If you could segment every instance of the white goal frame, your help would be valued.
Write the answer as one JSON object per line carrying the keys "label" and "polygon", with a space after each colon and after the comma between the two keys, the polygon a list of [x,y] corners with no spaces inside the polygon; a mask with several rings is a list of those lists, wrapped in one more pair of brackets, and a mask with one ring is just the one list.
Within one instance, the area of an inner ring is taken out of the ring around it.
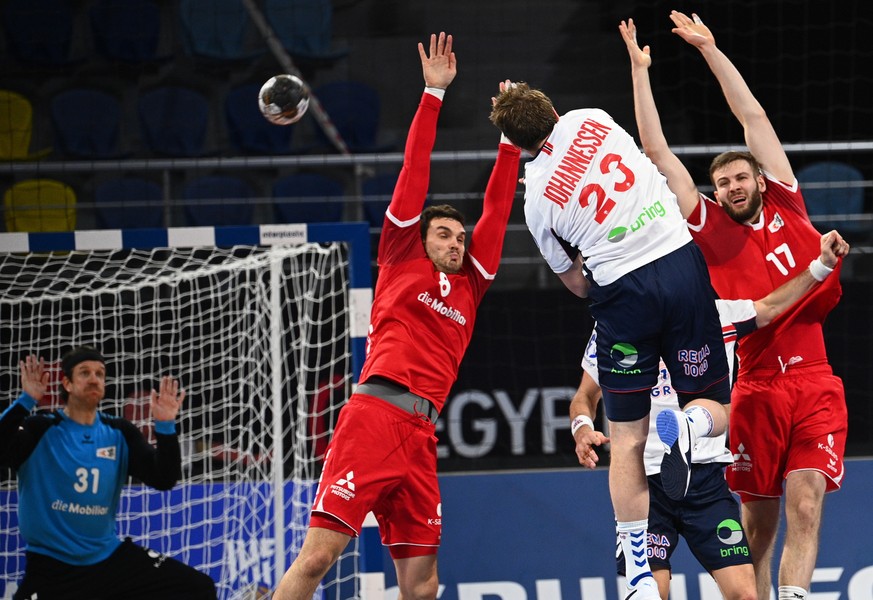
{"label": "white goal frame", "polygon": [[[97,230],[43,233],[0,233],[0,253],[45,253],[49,252],[173,248],[208,248],[293,246],[311,243],[320,244],[340,242],[347,245],[348,259],[347,275],[349,300],[348,319],[349,327],[351,378],[352,385],[357,383],[365,356],[365,347],[372,296],[369,229],[365,223],[315,223],[226,227],[192,227],[159,229]],[[274,468],[273,492],[277,495],[273,503],[274,510],[273,583],[277,583],[286,569],[289,552],[285,538],[284,492],[286,484],[282,468]],[[274,439],[282,440],[281,406],[287,401],[277,384],[280,375],[274,375],[273,414],[280,416],[272,425]],[[357,588],[361,597],[373,596],[367,593],[367,576],[359,571],[368,564],[380,564],[381,552],[378,556],[356,561]],[[281,342],[278,336],[271,340],[272,352],[282,353]],[[244,598],[255,598],[259,590],[254,588],[245,592]],[[363,552],[366,545],[355,541],[356,551]],[[13,582],[0,575],[0,582],[8,587]],[[18,390],[6,390],[14,399]],[[244,597],[236,593],[227,597]],[[0,589],[0,598],[5,590]]]}

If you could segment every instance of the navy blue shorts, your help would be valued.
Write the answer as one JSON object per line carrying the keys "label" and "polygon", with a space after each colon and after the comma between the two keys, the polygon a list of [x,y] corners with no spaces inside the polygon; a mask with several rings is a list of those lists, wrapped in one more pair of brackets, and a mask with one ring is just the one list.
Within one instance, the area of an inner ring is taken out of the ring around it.
{"label": "navy blue shorts", "polygon": [[[652,570],[664,569],[671,570],[670,559],[681,536],[685,539],[689,549],[701,565],[709,572],[727,567],[752,563],[748,542],[741,526],[739,505],[728,489],[724,476],[725,464],[721,463],[693,464],[689,492],[683,500],[678,502],[667,497],[661,485],[660,475],[648,476],[650,499],[649,518],[648,559]],[[624,558],[621,554],[617,559],[618,574],[624,574]]]}
{"label": "navy blue shorts", "polygon": [[698,246],[693,242],[604,286],[592,285],[590,310],[597,323],[597,359],[606,415],[611,421],[637,421],[650,412],[650,389],[657,383],[660,358],[666,363],[681,406],[696,398],[704,397],[725,404],[730,403],[730,385],[727,359],[713,290],[703,256]]}

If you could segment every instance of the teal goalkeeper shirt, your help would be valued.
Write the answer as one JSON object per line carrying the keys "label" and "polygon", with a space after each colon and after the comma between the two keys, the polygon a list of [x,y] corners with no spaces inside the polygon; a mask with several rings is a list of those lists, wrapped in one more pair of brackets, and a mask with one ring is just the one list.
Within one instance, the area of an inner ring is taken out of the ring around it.
{"label": "teal goalkeeper shirt", "polygon": [[62,410],[26,417],[34,402],[24,393],[0,418],[0,432],[7,433],[15,420],[21,425],[9,444],[0,442],[0,462],[17,469],[19,486],[19,526],[29,551],[47,555],[70,565],[91,565],[108,558],[120,544],[116,531],[116,515],[121,492],[129,474],[158,489],[170,489],[181,475],[181,457],[173,423],[161,422],[156,424],[157,448],[152,447],[130,422],[98,413],[93,425],[83,425],[72,421]]}

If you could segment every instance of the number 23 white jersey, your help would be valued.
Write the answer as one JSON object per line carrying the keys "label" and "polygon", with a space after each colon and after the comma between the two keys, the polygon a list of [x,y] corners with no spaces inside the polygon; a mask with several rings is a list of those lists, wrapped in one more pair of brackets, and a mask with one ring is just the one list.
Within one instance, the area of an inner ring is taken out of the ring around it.
{"label": "number 23 white jersey", "polygon": [[655,166],[639,149],[631,136],[601,109],[579,109],[562,116],[537,157],[525,165],[525,216],[527,224],[542,254],[555,273],[563,273],[571,267],[572,261],[561,241],[580,251],[597,284],[606,286],[625,274],[675,250],[692,240],[679,210],[676,198]]}

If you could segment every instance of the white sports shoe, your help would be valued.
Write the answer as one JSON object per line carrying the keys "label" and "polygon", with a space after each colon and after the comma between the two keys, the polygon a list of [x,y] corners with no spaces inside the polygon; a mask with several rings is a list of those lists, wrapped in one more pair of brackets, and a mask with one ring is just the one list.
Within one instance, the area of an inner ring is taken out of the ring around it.
{"label": "white sports shoe", "polygon": [[652,576],[647,576],[642,579],[633,587],[627,586],[626,591],[625,600],[660,600],[660,592],[659,594],[657,583]]}
{"label": "white sports shoe", "polygon": [[660,473],[663,488],[668,497],[674,500],[682,500],[687,493],[690,484],[691,468],[691,450],[693,443],[691,427],[687,416],[683,411],[669,410],[664,410],[657,415],[656,421],[657,431],[660,439],[665,446],[665,454],[662,460]]}

